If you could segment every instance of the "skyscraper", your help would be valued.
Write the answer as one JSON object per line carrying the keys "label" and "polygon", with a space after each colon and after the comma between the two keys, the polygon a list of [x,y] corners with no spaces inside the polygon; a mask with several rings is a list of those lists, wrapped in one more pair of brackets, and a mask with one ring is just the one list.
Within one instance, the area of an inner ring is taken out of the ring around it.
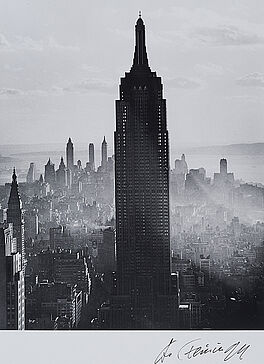
{"label": "skyscraper", "polygon": [[7,218],[7,222],[13,224],[13,236],[16,240],[17,252],[21,254],[22,260],[22,267],[24,271],[25,265],[25,253],[24,230],[24,217],[22,208],[22,204],[19,193],[18,188],[17,177],[14,168],[12,179],[11,189],[9,198],[8,203]]}
{"label": "skyscraper", "polygon": [[89,145],[89,161],[90,167],[93,171],[95,168],[95,164],[94,149],[94,145],[95,144],[91,143]]}
{"label": "skyscraper", "polygon": [[54,184],[56,179],[55,174],[55,167],[53,163],[51,162],[50,157],[46,165],[45,166],[45,174],[44,176],[45,182],[51,184],[49,185],[53,185]]}
{"label": "skyscraper", "polygon": [[0,329],[11,330],[23,330],[25,327],[25,298],[24,277],[21,264],[21,254],[17,252],[16,245],[13,236],[13,224],[0,225]]}
{"label": "skyscraper", "polygon": [[227,160],[223,158],[223,159],[220,160],[220,174],[222,175],[226,175],[227,173]]}
{"label": "skyscraper", "polygon": [[74,160],[74,149],[73,144],[71,140],[71,138],[69,138],[66,148],[66,157],[67,169],[73,170]]}
{"label": "skyscraper", "polygon": [[104,170],[106,168],[107,162],[107,143],[105,137],[104,135],[104,137],[101,148],[101,166]]}
{"label": "skyscraper", "polygon": [[33,183],[35,180],[35,166],[33,162],[31,162],[30,165],[27,175],[27,179],[26,177],[27,183]]}
{"label": "skyscraper", "polygon": [[66,168],[63,159],[63,157],[61,157],[61,159],[59,167],[57,171],[56,172],[56,180],[57,184],[63,187],[66,185]]}
{"label": "skyscraper", "polygon": [[[115,182],[116,228],[117,278],[115,286],[117,295],[112,300],[113,319],[112,327],[143,328],[167,328],[175,325],[175,312],[177,308],[177,301],[172,293],[170,266],[169,186],[169,157],[168,134],[166,122],[166,100],[163,99],[161,78],[156,76],[156,72],[152,72],[149,66],[145,42],[145,26],[140,15],[136,24],[135,34],[136,42],[132,69],[121,78],[120,93],[120,99],[116,101],[115,161]],[[126,308],[120,311],[121,306]]]}

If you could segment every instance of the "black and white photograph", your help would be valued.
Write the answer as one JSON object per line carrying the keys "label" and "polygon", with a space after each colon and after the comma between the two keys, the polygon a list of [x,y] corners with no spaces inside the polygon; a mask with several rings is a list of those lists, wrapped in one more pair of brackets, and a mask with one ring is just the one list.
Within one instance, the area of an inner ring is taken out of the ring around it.
{"label": "black and white photograph", "polygon": [[[0,334],[15,340],[61,337],[67,332],[67,342],[73,347],[87,338],[87,352],[97,346],[91,342],[97,337],[115,342],[116,337],[129,338],[143,344],[147,334],[153,335],[153,353],[147,358],[125,353],[124,362],[171,364],[178,360],[200,362],[246,362],[255,340],[263,340],[264,320],[264,3],[260,0],[143,0],[139,1],[117,0],[0,0]],[[93,359],[92,363],[116,362],[113,346],[109,359]],[[179,346],[177,338],[189,337]]]}

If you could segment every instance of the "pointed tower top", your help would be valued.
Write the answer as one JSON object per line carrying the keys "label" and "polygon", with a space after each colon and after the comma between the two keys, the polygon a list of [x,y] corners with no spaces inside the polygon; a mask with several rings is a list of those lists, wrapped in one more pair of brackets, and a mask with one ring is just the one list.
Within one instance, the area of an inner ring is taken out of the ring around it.
{"label": "pointed tower top", "polygon": [[72,141],[70,137],[69,136],[68,143],[72,143]]}
{"label": "pointed tower top", "polygon": [[15,170],[15,166],[13,169],[12,181],[15,182],[17,181],[16,171]]}
{"label": "pointed tower top", "polygon": [[65,169],[65,166],[63,158],[61,155],[60,165],[59,163],[59,168],[61,168]]}
{"label": "pointed tower top", "polygon": [[8,209],[15,207],[19,207],[20,208],[22,206],[18,190],[17,176],[16,175],[15,169],[14,167],[13,171],[11,188],[8,203]]}
{"label": "pointed tower top", "polygon": [[141,16],[141,11],[139,11],[139,17],[136,23],[135,30],[135,47],[133,63],[131,70],[132,71],[147,72],[145,71],[150,72],[150,67],[149,69],[147,54],[145,40],[145,26],[143,20]]}
{"label": "pointed tower top", "polygon": [[105,144],[107,143],[105,137],[105,135],[102,143]]}
{"label": "pointed tower top", "polygon": [[141,11],[139,9],[139,18],[141,18]]}

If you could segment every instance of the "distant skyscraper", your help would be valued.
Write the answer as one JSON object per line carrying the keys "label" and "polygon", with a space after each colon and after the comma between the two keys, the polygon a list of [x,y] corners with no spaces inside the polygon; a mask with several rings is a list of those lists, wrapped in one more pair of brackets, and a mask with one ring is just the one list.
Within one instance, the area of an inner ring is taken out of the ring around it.
{"label": "distant skyscraper", "polygon": [[35,167],[33,162],[31,162],[30,165],[27,175],[27,183],[33,183],[35,180]]}
{"label": "distant skyscraper", "polygon": [[0,329],[9,330],[23,330],[25,327],[25,295],[24,278],[21,261],[21,254],[17,252],[16,245],[13,236],[13,224],[8,224],[0,226]]}
{"label": "distant skyscraper", "polygon": [[78,160],[77,163],[77,168],[78,170],[82,170],[82,167],[81,160]]}
{"label": "distant skyscraper", "polygon": [[56,179],[55,176],[55,167],[53,163],[51,162],[50,157],[46,165],[45,166],[45,174],[44,176],[45,182],[51,184],[49,185],[53,185],[54,184]]}
{"label": "distant skyscraper", "polygon": [[185,155],[183,153],[180,160],[178,159],[175,160],[175,173],[178,174],[184,174],[184,175],[188,173],[188,167],[185,159]]}
{"label": "distant skyscraper", "polygon": [[230,188],[234,183],[234,174],[232,173],[228,173],[227,170],[227,160],[223,158],[223,159],[220,160],[220,173],[214,173],[214,184],[219,185],[217,186],[221,185],[227,187],[229,186]]}
{"label": "distant skyscraper", "polygon": [[95,168],[95,160],[94,145],[95,144],[91,143],[89,145],[89,161],[90,167],[93,171]]}
{"label": "distant skyscraper", "polygon": [[220,162],[220,174],[225,174],[226,176],[227,172],[227,160],[225,159],[221,159]]}
{"label": "distant skyscraper", "polygon": [[101,165],[103,169],[105,169],[107,164],[107,143],[105,139],[105,135],[102,143],[101,152]]}
{"label": "distant skyscraper", "polygon": [[58,185],[62,186],[62,187],[66,185],[66,168],[63,159],[63,157],[61,157],[61,159],[59,167],[57,171],[56,172],[56,181]]}
{"label": "distant skyscraper", "polygon": [[[115,163],[116,240],[117,258],[117,266],[116,301],[113,297],[113,327],[142,328],[167,328],[175,326],[175,310],[177,310],[177,298],[172,295],[170,267],[170,236],[169,213],[169,155],[168,134],[166,122],[166,101],[162,95],[162,86],[161,79],[149,68],[145,42],[145,27],[143,21],[140,16],[136,24],[136,43],[133,64],[130,72],[121,78],[120,93],[120,100],[116,101]],[[127,308],[119,310],[122,305]]]}
{"label": "distant skyscraper", "polygon": [[66,148],[66,157],[67,169],[68,169],[72,170],[74,165],[74,149],[73,144],[71,140],[71,138],[69,138]]}

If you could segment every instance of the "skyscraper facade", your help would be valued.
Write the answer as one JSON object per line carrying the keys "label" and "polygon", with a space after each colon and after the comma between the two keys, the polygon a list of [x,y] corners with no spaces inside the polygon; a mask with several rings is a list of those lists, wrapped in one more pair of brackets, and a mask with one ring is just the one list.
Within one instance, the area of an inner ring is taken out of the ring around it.
{"label": "skyscraper facade", "polygon": [[[113,296],[113,327],[126,327],[126,319],[128,328],[155,328],[168,327],[175,324],[175,312],[177,308],[177,303],[172,293],[170,266],[170,237],[169,214],[169,155],[168,134],[166,122],[166,100],[163,99],[161,78],[156,76],[156,72],[152,72],[149,66],[145,42],[145,26],[140,16],[136,24],[136,41],[133,64],[131,70],[121,79],[120,92],[120,99],[116,101],[115,161],[116,236],[117,274],[115,286],[116,298]],[[122,312],[123,318],[117,317],[119,308],[123,305],[126,312]]]}
{"label": "skyscraper facade", "polygon": [[13,236],[13,223],[1,225],[0,228],[0,329],[9,330],[23,330],[25,327],[25,296],[24,277],[21,262],[21,255],[18,251]]}

